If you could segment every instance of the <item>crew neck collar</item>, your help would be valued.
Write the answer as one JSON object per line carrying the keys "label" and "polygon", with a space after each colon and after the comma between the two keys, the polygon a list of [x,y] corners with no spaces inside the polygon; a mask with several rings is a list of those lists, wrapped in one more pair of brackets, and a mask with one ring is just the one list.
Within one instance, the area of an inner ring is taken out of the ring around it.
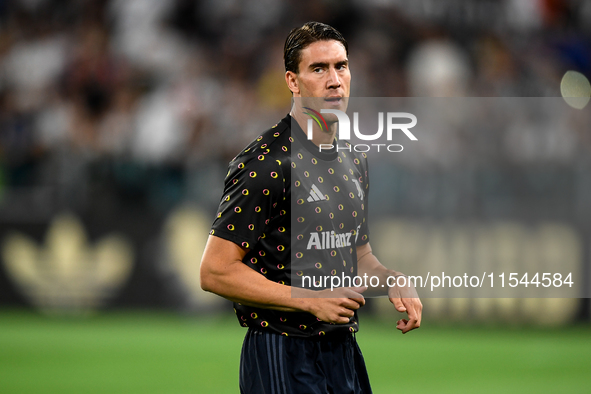
{"label": "crew neck collar", "polygon": [[333,148],[328,150],[322,149],[324,150],[320,151],[318,146],[308,139],[305,133],[301,128],[297,121],[288,114],[283,120],[292,131],[291,135],[299,141],[302,144],[304,148],[317,158],[322,160],[329,161],[335,160],[338,156],[338,152],[336,148],[337,144],[335,139],[333,142]]}

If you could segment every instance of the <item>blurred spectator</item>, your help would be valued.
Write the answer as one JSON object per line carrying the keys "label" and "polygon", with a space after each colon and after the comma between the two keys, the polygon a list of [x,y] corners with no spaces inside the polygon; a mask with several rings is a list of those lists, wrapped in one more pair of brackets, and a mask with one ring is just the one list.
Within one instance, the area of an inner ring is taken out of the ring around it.
{"label": "blurred spectator", "polygon": [[419,44],[411,54],[407,68],[408,70],[411,96],[424,97],[461,97],[468,96],[468,88],[471,77],[471,73],[467,57],[463,50],[456,45],[447,41],[434,40]]}

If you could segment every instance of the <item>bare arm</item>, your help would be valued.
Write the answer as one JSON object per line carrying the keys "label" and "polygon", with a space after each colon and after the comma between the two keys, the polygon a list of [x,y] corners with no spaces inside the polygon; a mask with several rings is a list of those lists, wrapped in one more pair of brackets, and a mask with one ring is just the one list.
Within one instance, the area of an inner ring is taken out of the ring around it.
{"label": "bare arm", "polygon": [[366,303],[361,293],[365,288],[358,289],[343,288],[338,296],[334,295],[329,298],[320,292],[304,289],[293,289],[299,293],[292,297],[292,288],[269,280],[259,273],[246,266],[242,261],[248,250],[241,247],[230,241],[210,235],[208,239],[202,259],[200,271],[201,286],[204,290],[212,292],[232,301],[255,307],[295,312],[306,312],[311,313],[320,319],[327,322],[346,324],[358,308]]}
{"label": "bare arm", "polygon": [[[403,334],[420,326],[422,315],[422,305],[414,286],[408,282],[405,287],[401,287],[397,286],[388,288],[388,296],[390,301],[399,312],[406,312],[409,319],[400,319],[397,323],[397,329],[401,330]],[[365,275],[379,277],[379,284],[378,291],[382,289],[382,285],[387,286],[389,276],[395,277],[403,274],[397,271],[390,270],[383,266],[372,252],[371,245],[368,243],[357,247],[358,269],[358,275],[362,277]]]}

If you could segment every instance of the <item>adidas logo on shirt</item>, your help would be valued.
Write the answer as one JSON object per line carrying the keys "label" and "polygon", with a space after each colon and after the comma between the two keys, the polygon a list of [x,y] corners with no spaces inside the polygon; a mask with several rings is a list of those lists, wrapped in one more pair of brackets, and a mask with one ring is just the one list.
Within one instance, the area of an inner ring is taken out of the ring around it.
{"label": "adidas logo on shirt", "polygon": [[313,184],[310,191],[310,195],[307,199],[308,202],[312,202],[326,200],[326,197],[320,191],[317,186]]}

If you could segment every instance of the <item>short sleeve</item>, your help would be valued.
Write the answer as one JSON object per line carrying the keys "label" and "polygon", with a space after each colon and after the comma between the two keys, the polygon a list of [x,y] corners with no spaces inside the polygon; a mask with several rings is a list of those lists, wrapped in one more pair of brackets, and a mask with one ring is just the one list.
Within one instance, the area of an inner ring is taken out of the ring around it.
{"label": "short sleeve", "polygon": [[285,195],[284,177],[279,164],[271,155],[261,155],[257,157],[239,157],[230,163],[229,170],[225,180],[224,193],[221,200],[216,218],[212,226],[211,234],[233,242],[245,248],[252,249],[264,233],[267,226],[278,210],[277,209]]}

